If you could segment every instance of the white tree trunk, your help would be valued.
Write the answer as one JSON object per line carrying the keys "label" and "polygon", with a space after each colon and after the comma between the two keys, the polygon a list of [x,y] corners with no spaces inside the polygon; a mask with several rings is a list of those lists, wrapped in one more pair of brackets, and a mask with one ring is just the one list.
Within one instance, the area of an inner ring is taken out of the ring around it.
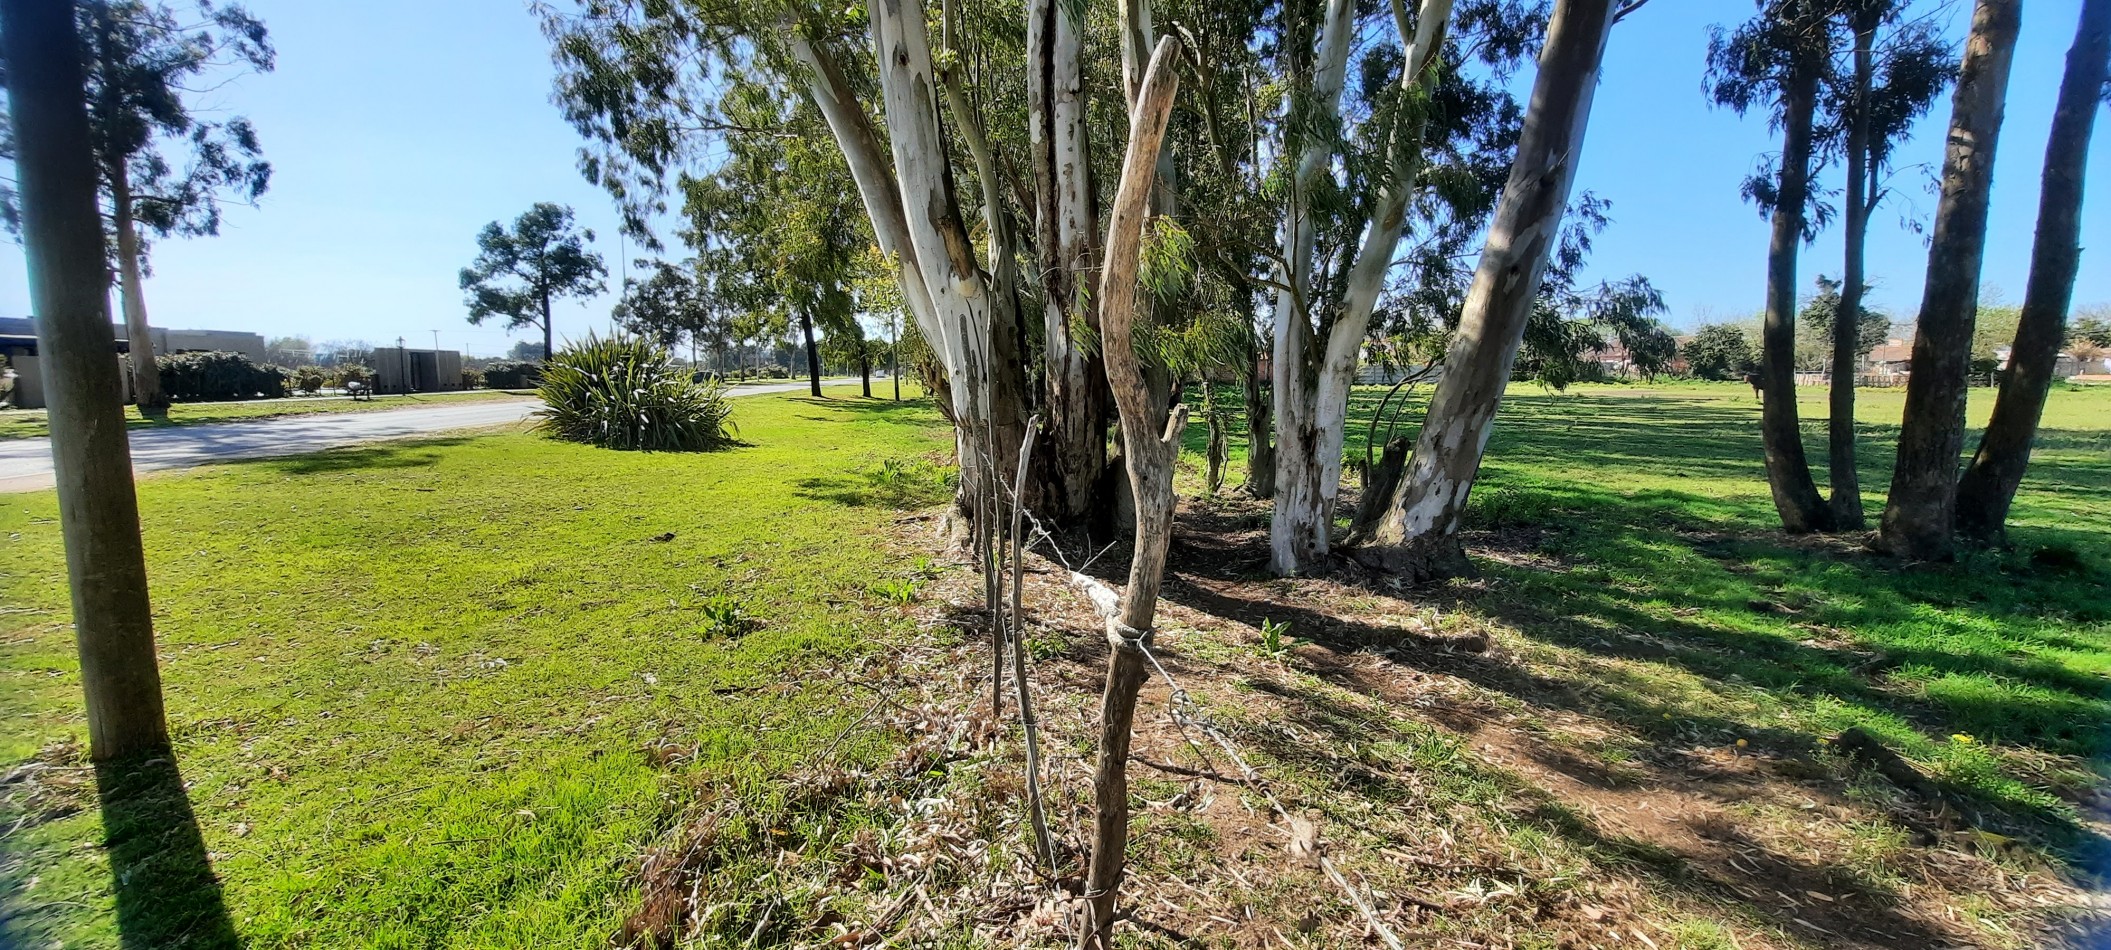
{"label": "white tree trunk", "polygon": [[[1341,305],[1321,339],[1313,328],[1308,302],[1316,292],[1311,271],[1314,235],[1308,207],[1309,190],[1334,153],[1330,141],[1317,137],[1307,142],[1300,158],[1282,249],[1289,265],[1288,274],[1279,264],[1275,349],[1275,403],[1278,422],[1277,479],[1271,537],[1271,567],[1285,576],[1313,567],[1329,555],[1332,517],[1339,490],[1347,406],[1365,334],[1399,241],[1420,163],[1421,125],[1396,124],[1387,134],[1388,174],[1381,184],[1371,219],[1350,270]],[[1321,40],[1320,69],[1314,84],[1315,108],[1324,106],[1324,118],[1313,124],[1330,126],[1337,121],[1343,80],[1336,64],[1344,62],[1354,23],[1350,4],[1330,2]],[[1442,42],[1453,0],[1423,0],[1400,77],[1402,96],[1432,76],[1428,68]],[[1395,11],[1403,41],[1408,40],[1404,9],[1396,2]],[[1323,345],[1316,368],[1309,363],[1314,345]]]}
{"label": "white tree trunk", "polygon": [[1368,564],[1419,579],[1456,570],[1459,560],[1455,535],[1551,251],[1555,244],[1583,142],[1605,43],[1612,23],[1611,0],[1557,0],[1510,175],[1494,217],[1440,383],[1410,461],[1389,508],[1357,558]]}

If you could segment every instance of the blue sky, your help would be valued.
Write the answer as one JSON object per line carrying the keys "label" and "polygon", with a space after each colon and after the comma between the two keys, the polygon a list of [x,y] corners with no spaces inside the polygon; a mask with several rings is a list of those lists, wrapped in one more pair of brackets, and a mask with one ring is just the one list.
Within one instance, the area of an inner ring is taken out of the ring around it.
{"label": "blue sky", "polygon": [[[158,244],[147,294],[153,321],[162,326],[249,330],[265,334],[432,345],[490,355],[529,335],[467,325],[455,279],[485,221],[511,218],[539,199],[571,204],[615,270],[619,245],[608,200],[575,171],[576,137],[549,101],[551,71],[546,44],[522,0],[376,0],[355,4],[288,0],[250,0],[249,7],[269,25],[279,52],[277,72],[242,79],[214,93],[216,107],[254,120],[276,173],[260,208],[231,207],[221,237]],[[1647,275],[1664,293],[1675,326],[1755,312],[1763,292],[1767,225],[1737,193],[1756,156],[1777,147],[1762,120],[1708,108],[1700,88],[1707,27],[1750,15],[1744,0],[1656,0],[1615,29],[1582,163],[1580,185],[1612,201],[1613,226],[1598,238],[1591,271],[1602,276]],[[2076,0],[2042,0],[2026,9],[2000,147],[1984,281],[1992,295],[2014,302],[2025,284],[2045,134],[2078,7]],[[1875,304],[1909,320],[1918,303],[1926,253],[1921,237],[1898,226],[1901,214],[1927,220],[1936,204],[1928,186],[1938,165],[1947,98],[1899,153],[1900,172],[1893,201],[1872,224],[1869,265]],[[2084,214],[2084,247],[2111,248],[2111,132],[2097,135],[2090,159],[2099,179]],[[20,248],[0,243],[0,315],[29,312]],[[604,325],[612,298],[563,304],[556,325],[561,338]],[[2111,270],[2096,251],[2084,259],[2077,304],[2111,302]],[[1818,273],[1837,274],[1840,248],[1836,229],[1805,252],[1801,273],[1806,290]],[[1970,4],[1957,0],[1953,32],[1960,32]]]}

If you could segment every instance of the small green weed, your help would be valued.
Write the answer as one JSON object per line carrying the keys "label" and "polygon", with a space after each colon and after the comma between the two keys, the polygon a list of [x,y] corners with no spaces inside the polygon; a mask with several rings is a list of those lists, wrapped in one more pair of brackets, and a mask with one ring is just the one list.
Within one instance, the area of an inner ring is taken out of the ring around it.
{"label": "small green weed", "polygon": [[737,636],[761,625],[760,620],[747,610],[738,599],[728,594],[717,594],[705,600],[701,607],[706,633],[715,636]]}
{"label": "small green weed", "polygon": [[893,579],[879,582],[871,585],[871,591],[885,602],[899,606],[906,606],[917,602],[920,585],[917,581],[910,579]]}
{"label": "small green weed", "polygon": [[1258,651],[1265,656],[1279,659],[1283,657],[1294,643],[1287,635],[1292,626],[1289,622],[1263,619],[1261,627],[1261,640]]}

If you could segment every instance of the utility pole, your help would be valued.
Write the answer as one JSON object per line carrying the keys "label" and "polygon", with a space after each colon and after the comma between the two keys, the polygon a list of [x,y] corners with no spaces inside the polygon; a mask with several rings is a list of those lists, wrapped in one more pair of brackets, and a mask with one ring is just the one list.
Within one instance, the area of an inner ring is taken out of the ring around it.
{"label": "utility pole", "polygon": [[440,348],[438,337],[439,330],[435,329],[431,331],[433,338],[434,344],[433,348],[436,356]]}
{"label": "utility pole", "polygon": [[399,335],[397,339],[402,377],[401,383],[403,392],[408,395],[412,390],[410,366],[408,359],[407,346],[404,337]]}
{"label": "utility pole", "polygon": [[73,3],[48,0],[0,0],[0,57],[8,77],[22,229],[39,350],[45,372],[53,461],[91,751],[97,761],[163,751],[169,747],[130,454],[123,413],[114,331],[107,308],[104,231],[100,211]]}

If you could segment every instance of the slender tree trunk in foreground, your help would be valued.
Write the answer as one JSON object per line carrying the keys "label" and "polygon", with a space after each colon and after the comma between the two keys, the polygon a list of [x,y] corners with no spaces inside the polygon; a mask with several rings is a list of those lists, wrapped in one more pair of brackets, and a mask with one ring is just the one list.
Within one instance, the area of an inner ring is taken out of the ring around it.
{"label": "slender tree trunk in foreground", "polygon": [[1859,357],[1861,312],[1865,280],[1865,251],[1869,217],[1869,107],[1874,74],[1872,46],[1879,10],[1868,4],[1854,22],[1853,90],[1846,144],[1846,186],[1844,198],[1844,254],[1842,286],[1832,329],[1831,379],[1829,393],[1828,447],[1831,494],[1829,502],[1834,530],[1861,530],[1866,524],[1856,464],[1855,379]]}
{"label": "slender tree trunk in foreground", "polygon": [[4,55],[17,160],[19,198],[31,298],[45,373],[53,459],[92,757],[105,760],[166,749],[168,743],[128,442],[122,412],[114,334],[107,311],[105,246],[72,4],[50,0],[0,0],[0,57]]}
{"label": "slender tree trunk in foreground", "polygon": [[859,365],[860,371],[863,397],[867,399],[872,398],[871,383],[871,374],[872,364],[870,352],[861,352]]}
{"label": "slender tree trunk in foreground", "polygon": [[811,315],[802,311],[800,316],[807,366],[809,373],[810,395],[819,399],[822,395],[820,380],[822,372],[820,359],[814,336]]}
{"label": "slender tree trunk in foreground", "polygon": [[1953,552],[1953,517],[1963,436],[1967,380],[1995,156],[2020,16],[2020,0],[1978,0],[1956,88],[1921,309],[1911,359],[1904,416],[1891,487],[1877,541],[1878,547],[1900,557],[1919,560],[1947,559]]}
{"label": "slender tree trunk in foreground", "polygon": [[2002,537],[2009,508],[2024,475],[2063,339],[2081,254],[2079,235],[2089,145],[2111,54],[2111,0],[2084,0],[2076,37],[2068,55],[2044,160],[2039,214],[2030,274],[2009,363],[1986,433],[1960,482],[1955,516],[1958,532],[1975,541],[1996,541]]}
{"label": "slender tree trunk in foreground", "polygon": [[110,169],[115,225],[117,234],[121,305],[126,325],[132,388],[135,403],[144,411],[166,408],[168,400],[162,389],[147,317],[140,260],[141,252],[127,170],[120,161]]}
{"label": "slender tree trunk in foreground", "polygon": [[1445,368],[1405,474],[1383,518],[1356,555],[1362,563],[1418,581],[1456,573],[1465,567],[1456,533],[1561,222],[1580,155],[1603,53],[1612,23],[1611,0],[1558,0],[1552,14],[1511,172],[1494,216]]}
{"label": "slender tree trunk in foreground", "polygon": [[1820,52],[1796,53],[1784,89],[1784,143],[1772,221],[1759,377],[1762,394],[1762,441],[1766,472],[1773,500],[1785,529],[1792,533],[1826,530],[1831,526],[1830,511],[1812,479],[1800,433],[1794,377],[1798,253],[1805,226],[1814,120],[1822,62]]}
{"label": "slender tree trunk in foreground", "polygon": [[1148,672],[1143,652],[1149,645],[1177,499],[1172,482],[1187,414],[1183,406],[1171,405],[1169,380],[1157,378],[1136,358],[1133,341],[1138,303],[1138,265],[1161,146],[1178,84],[1176,40],[1165,36],[1155,47],[1132,111],[1128,147],[1110,220],[1099,292],[1107,372],[1121,420],[1123,454],[1136,511],[1134,546],[1127,583],[1118,607],[1106,616],[1110,658],[1102,705],[1100,740],[1094,778],[1095,816],[1085,898],[1089,917],[1079,946],[1111,950],[1115,903],[1123,876],[1129,812],[1126,770],[1138,691]]}

